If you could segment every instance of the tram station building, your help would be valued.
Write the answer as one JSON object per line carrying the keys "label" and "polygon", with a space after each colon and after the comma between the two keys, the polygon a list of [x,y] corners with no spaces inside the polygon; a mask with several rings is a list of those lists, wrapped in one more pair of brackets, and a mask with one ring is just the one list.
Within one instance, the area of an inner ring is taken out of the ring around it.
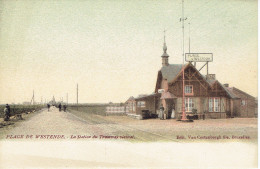
{"label": "tram station building", "polygon": [[183,84],[183,69],[184,71],[184,80],[185,108],[187,116],[191,116],[197,115],[198,118],[202,118],[203,114],[207,118],[212,118],[216,119],[218,118],[241,117],[255,117],[256,115],[255,111],[257,107],[254,97],[234,87],[231,87],[227,84],[221,84],[216,78],[215,74],[202,75],[192,63],[182,64],[169,64],[168,61],[169,56],[167,53],[167,47],[164,42],[162,60],[162,68],[158,71],[154,94],[146,95],[141,95],[135,98],[131,96],[127,101],[127,108],[129,113],[140,115],[144,112],[148,112],[151,114],[158,114],[160,106],[163,106],[168,118],[170,118],[173,111],[175,112],[175,118],[180,119],[182,114]]}

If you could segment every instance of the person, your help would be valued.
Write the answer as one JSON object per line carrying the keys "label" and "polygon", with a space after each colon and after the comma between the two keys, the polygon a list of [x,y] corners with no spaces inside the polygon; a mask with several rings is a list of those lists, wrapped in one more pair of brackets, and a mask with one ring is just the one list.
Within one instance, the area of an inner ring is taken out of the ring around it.
{"label": "person", "polygon": [[159,116],[161,120],[163,120],[164,112],[164,108],[162,104],[161,104],[160,108],[160,112]]}
{"label": "person", "polygon": [[48,110],[48,112],[50,108],[50,104],[47,104]]}
{"label": "person", "polygon": [[66,110],[67,106],[65,105],[63,105],[64,112],[66,112]]}
{"label": "person", "polygon": [[6,106],[4,110],[5,115],[4,120],[4,121],[8,121],[10,118],[10,107],[7,103]]}
{"label": "person", "polygon": [[59,110],[60,111],[61,111],[61,107],[62,107],[60,102],[58,106]]}
{"label": "person", "polygon": [[174,108],[172,109],[171,118],[174,119],[175,117],[175,112]]}

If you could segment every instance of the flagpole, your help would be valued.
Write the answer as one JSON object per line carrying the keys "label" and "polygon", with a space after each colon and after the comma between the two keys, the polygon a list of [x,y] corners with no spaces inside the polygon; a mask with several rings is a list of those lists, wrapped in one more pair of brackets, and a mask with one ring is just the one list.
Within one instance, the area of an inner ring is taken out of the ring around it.
{"label": "flagpole", "polygon": [[181,18],[182,23],[182,27],[183,41],[182,47],[183,51],[182,50],[183,54],[182,52],[183,59],[182,72],[182,81],[183,85],[182,86],[183,90],[182,103],[182,116],[181,121],[185,122],[189,121],[186,116],[185,107],[185,76],[184,72],[185,68],[184,63],[184,20],[188,19],[186,18],[184,18],[184,0],[182,0],[182,20]]}

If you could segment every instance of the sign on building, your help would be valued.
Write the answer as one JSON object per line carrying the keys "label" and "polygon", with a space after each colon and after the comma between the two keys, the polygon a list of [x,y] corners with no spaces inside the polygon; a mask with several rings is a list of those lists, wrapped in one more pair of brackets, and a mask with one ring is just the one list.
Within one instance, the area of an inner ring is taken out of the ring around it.
{"label": "sign on building", "polygon": [[162,93],[166,90],[163,89],[158,89],[158,93]]}
{"label": "sign on building", "polygon": [[188,62],[212,62],[213,60],[213,54],[211,53],[186,53],[185,56],[185,60]]}

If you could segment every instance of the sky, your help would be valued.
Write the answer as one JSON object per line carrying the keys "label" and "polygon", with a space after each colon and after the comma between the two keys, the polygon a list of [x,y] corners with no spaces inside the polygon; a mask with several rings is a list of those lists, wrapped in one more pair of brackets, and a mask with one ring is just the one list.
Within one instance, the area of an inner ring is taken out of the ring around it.
{"label": "sky", "polygon": [[[182,5],[181,0],[163,0],[159,1],[147,0],[134,0],[130,1],[120,0],[99,0],[95,1],[87,0],[65,0],[61,1],[43,0],[0,0],[0,104],[9,103],[21,103],[25,101],[30,101],[34,90],[36,101],[50,101],[54,95],[57,101],[63,98],[65,102],[67,92],[69,103],[76,103],[76,85],[79,84],[79,103],[86,103],[124,102],[130,97],[154,92],[158,70],[161,68],[161,56],[163,52],[163,30],[166,29],[166,42],[168,50],[170,64],[182,64],[182,30],[180,20],[182,13]],[[185,0],[184,7],[184,13],[187,18],[185,22],[185,53],[189,52],[188,40],[190,36],[190,51],[194,53],[213,53],[213,62],[209,63],[209,73],[216,74],[216,78],[222,83],[228,83],[246,92],[255,97],[257,96],[257,14],[257,0]],[[202,74],[207,73],[203,69]]]}

